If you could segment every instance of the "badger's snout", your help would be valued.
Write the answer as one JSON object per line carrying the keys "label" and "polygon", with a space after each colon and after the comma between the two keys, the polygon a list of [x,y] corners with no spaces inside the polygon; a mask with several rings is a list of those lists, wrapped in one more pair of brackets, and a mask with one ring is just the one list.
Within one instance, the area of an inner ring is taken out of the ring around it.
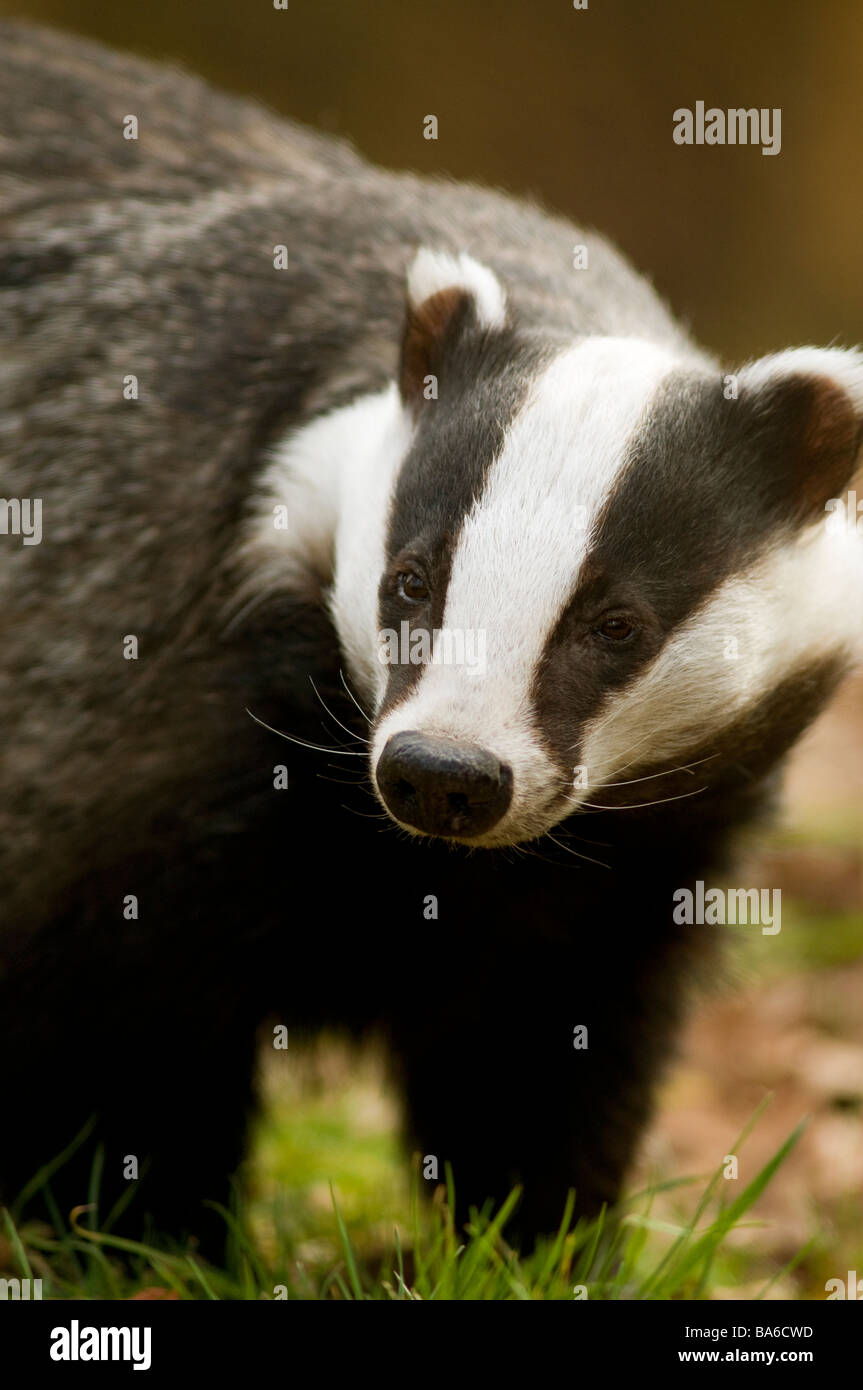
{"label": "badger's snout", "polygon": [[512,795],[512,771],[490,751],[476,744],[459,742],[415,731],[401,731],[389,738],[377,763],[376,780],[380,794],[387,808],[397,820],[429,835],[467,838],[483,834],[494,826],[508,810]]}

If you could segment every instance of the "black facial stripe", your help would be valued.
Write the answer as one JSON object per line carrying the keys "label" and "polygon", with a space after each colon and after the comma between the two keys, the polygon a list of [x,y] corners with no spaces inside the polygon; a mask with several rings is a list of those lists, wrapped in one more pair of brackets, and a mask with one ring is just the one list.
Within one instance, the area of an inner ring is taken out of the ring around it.
{"label": "black facial stripe", "polygon": [[[791,415],[765,410],[765,396],[752,393],[726,401],[721,379],[681,370],[668,376],[650,403],[630,447],[629,455],[595,525],[591,544],[571,596],[546,645],[534,679],[533,696],[539,731],[549,752],[565,775],[579,762],[578,749],[572,747],[574,733],[596,715],[607,696],[636,680],[676,629],[731,575],[750,566],[781,531],[790,531],[801,516],[791,490],[784,482],[786,460],[800,423]],[[585,617],[607,603],[633,610],[645,620],[638,642],[613,654],[583,642]]]}
{"label": "black facial stripe", "polygon": [[[454,554],[463,522],[484,489],[489,472],[502,449],[507,428],[526,398],[530,385],[550,353],[549,346],[521,336],[511,329],[482,332],[474,317],[474,325],[447,348],[438,381],[438,399],[422,403],[415,441],[401,468],[391,508],[386,545],[387,562],[390,567],[407,550],[424,564],[424,572],[433,597],[427,610],[408,611],[393,601],[385,578],[379,592],[379,627],[398,631],[401,620],[410,620],[411,630],[441,628]],[[422,665],[391,665],[382,714],[404,698],[422,675]]]}
{"label": "black facial stripe", "polygon": [[664,381],[633,441],[628,458],[597,525],[584,583],[624,580],[635,585],[658,614],[666,633],[683,621],[725,578],[749,566],[780,530],[790,529],[798,518],[796,501],[783,474],[796,423],[763,411],[761,397],[750,395],[726,401],[721,380],[679,372]]}

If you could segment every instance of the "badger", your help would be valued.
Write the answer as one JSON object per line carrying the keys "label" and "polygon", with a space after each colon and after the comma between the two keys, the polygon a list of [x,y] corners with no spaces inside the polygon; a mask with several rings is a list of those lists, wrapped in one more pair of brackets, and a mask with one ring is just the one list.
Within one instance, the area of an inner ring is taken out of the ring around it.
{"label": "badger", "polygon": [[853,349],[794,348],[728,369],[694,343],[647,284],[599,235],[496,191],[373,168],[349,148],[171,70],[37,28],[4,22],[0,36],[0,455],[5,527],[0,539],[0,889],[0,1101],[4,1117],[0,1193],[19,1215],[87,1202],[96,1160],[100,1220],[120,1206],[127,1229],[214,1241],[254,1110],[257,1039],[273,1019],[297,1040],[324,1028],[384,1037],[404,1106],[406,1151],[451,1164],[460,1215],[522,1189],[510,1237],[523,1244],[558,1226],[569,1191],[586,1218],[619,1198],[696,980],[715,968],[718,931],[674,920],[675,892],[729,872],[737,839],[774,804],[781,763],[863,648],[863,538],[853,526],[825,526],[854,473],[863,420],[863,356]]}

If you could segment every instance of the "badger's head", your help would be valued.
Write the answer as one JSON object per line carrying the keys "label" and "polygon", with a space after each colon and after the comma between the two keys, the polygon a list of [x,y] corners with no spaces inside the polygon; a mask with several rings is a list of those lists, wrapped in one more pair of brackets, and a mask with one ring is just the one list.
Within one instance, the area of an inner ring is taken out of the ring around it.
{"label": "badger's head", "polygon": [[375,708],[369,754],[374,787],[389,815],[406,830],[479,846],[509,845],[540,836],[577,810],[656,803],[764,774],[791,745],[858,652],[863,636],[863,529],[847,500],[863,423],[863,358],[852,351],[801,349],[758,360],[732,375],[638,339],[594,337],[556,343],[519,330],[496,276],[470,259],[421,252],[411,270],[399,385],[356,412],[354,435],[365,458],[344,469],[332,607],[351,676]]}

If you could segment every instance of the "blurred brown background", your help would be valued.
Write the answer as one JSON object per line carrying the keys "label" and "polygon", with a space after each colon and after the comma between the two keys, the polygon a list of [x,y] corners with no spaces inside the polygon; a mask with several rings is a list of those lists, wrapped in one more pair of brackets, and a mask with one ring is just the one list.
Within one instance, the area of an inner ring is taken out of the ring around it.
{"label": "blurred brown background", "polygon": [[[863,337],[863,278],[859,270],[863,200],[859,149],[863,118],[863,8],[853,0],[727,0],[720,5],[694,0],[594,0],[581,12],[568,0],[293,0],[279,12],[269,0],[150,0],[140,7],[109,0],[0,0],[1,11],[64,26],[152,57],[169,58],[313,125],[346,135],[371,159],[388,165],[448,173],[535,194],[551,206],[604,230],[645,270],[707,345],[732,360],[793,343],[856,342]],[[672,142],[672,112],[701,99],[708,105],[782,108],[782,148],[779,156],[763,156],[758,147],[679,147]],[[440,120],[438,142],[422,139],[422,117],[433,112]]]}

